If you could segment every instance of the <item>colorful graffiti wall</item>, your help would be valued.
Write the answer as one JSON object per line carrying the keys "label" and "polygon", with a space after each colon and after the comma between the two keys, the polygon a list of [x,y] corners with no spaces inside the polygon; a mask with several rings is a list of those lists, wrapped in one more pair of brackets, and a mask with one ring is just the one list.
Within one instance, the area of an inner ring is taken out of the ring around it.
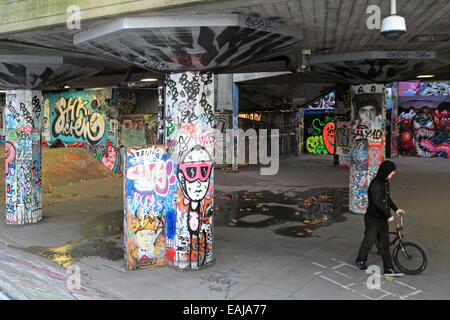
{"label": "colorful graffiti wall", "polygon": [[385,127],[385,86],[376,84],[370,85],[352,86],[352,140],[350,153],[351,157],[349,193],[349,210],[355,213],[365,213],[368,204],[367,193],[368,187],[371,181],[375,176],[381,163],[384,159]]}
{"label": "colorful graffiti wall", "polygon": [[157,145],[142,147],[126,147],[125,152],[124,181],[124,229],[125,255],[128,270],[148,267],[166,265],[166,237],[171,238],[176,232],[176,219],[172,204],[176,193],[176,177],[177,169],[175,164],[169,159],[164,146]]}
{"label": "colorful graffiti wall", "polygon": [[398,147],[399,154],[402,156],[437,157],[450,159],[450,82],[424,82],[412,81],[410,82],[400,82],[399,86]]}
{"label": "colorful graffiti wall", "polygon": [[[60,139],[63,143],[68,144],[76,142],[85,142],[91,145],[105,144],[108,134],[108,121],[106,113],[108,107],[105,102],[103,94],[98,91],[89,91],[65,92],[54,94],[46,94],[44,97],[44,109],[49,108],[48,114],[50,115],[50,132],[51,140]],[[42,122],[47,122],[46,117]],[[44,115],[48,112],[44,111]],[[47,135],[44,128],[45,135]]]}
{"label": "colorful graffiti wall", "polygon": [[0,144],[4,144],[5,142],[5,111],[6,99],[5,101],[6,95],[2,93],[0,93]]}
{"label": "colorful graffiti wall", "polygon": [[213,262],[213,216],[214,210],[213,203],[214,185],[213,168],[214,142],[214,77],[212,73],[196,72],[187,72],[168,75],[166,91],[166,141],[167,153],[178,163],[176,196],[173,205],[173,211],[166,217],[168,226],[170,222],[175,232],[167,233],[166,240],[167,263],[181,269],[196,269]]}
{"label": "colorful graffiti wall", "polygon": [[308,110],[305,110],[304,117],[304,128],[305,147],[304,149],[306,153],[317,154],[334,154],[335,133],[334,112],[330,112],[322,111],[319,113]]}
{"label": "colorful graffiti wall", "polygon": [[305,109],[309,110],[333,110],[335,107],[335,102],[336,96],[334,91],[333,91],[322,97],[314,102]]}
{"label": "colorful graffiti wall", "polygon": [[6,134],[5,153],[6,157],[5,166],[6,194],[6,224],[15,224],[36,223],[42,219],[41,167],[41,91],[35,91],[13,90],[7,92],[5,112]]}
{"label": "colorful graffiti wall", "polygon": [[386,110],[386,157],[394,158],[394,157],[398,156],[398,82],[394,82],[386,85],[386,104],[385,102]]}
{"label": "colorful graffiti wall", "polygon": [[345,167],[350,167],[351,163],[351,158],[350,154],[352,143],[352,137],[351,133],[352,131],[351,122],[337,122],[335,132],[335,154],[339,156],[339,165]]}
{"label": "colorful graffiti wall", "polygon": [[93,90],[53,93],[44,94],[42,120],[43,125],[42,132],[42,138],[50,145],[58,138],[66,147],[76,147],[83,148],[89,152],[110,170],[117,173],[122,172],[122,160],[117,142],[119,135],[119,121],[111,117],[115,114],[117,108],[110,106],[111,94],[111,89],[105,89],[101,90]]}

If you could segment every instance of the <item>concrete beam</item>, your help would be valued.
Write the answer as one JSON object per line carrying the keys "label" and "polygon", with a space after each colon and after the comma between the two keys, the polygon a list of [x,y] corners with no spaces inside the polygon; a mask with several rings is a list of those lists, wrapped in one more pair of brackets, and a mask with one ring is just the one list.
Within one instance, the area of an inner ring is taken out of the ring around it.
{"label": "concrete beam", "polygon": [[66,24],[70,16],[67,12],[68,7],[74,5],[80,7],[81,21],[81,29],[84,23],[82,22],[94,19],[118,16],[146,11],[154,11],[176,7],[180,7],[195,4],[212,2],[215,0],[98,0],[94,1],[90,0],[41,0],[37,1],[33,0],[19,0],[15,1],[7,0],[0,0],[0,34],[7,34]]}

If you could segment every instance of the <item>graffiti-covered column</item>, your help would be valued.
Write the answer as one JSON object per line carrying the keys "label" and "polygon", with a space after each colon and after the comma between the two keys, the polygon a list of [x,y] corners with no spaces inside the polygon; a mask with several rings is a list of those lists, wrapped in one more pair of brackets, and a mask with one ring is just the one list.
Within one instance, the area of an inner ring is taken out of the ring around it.
{"label": "graffiti-covered column", "polygon": [[352,93],[351,101],[352,109],[352,139],[350,155],[351,159],[349,189],[349,211],[356,213],[365,213],[368,205],[368,187],[371,181],[375,176],[381,163],[384,159],[385,129],[385,89],[384,85],[373,84],[369,85],[352,86]]}
{"label": "graffiti-covered column", "polygon": [[6,114],[5,118],[6,130],[5,156],[6,156],[5,168],[6,196],[6,224],[19,224],[36,223],[42,219],[41,169],[41,119],[40,115],[41,111],[41,92],[29,90],[12,90],[7,92],[6,97]]}
{"label": "graffiti-covered column", "polygon": [[166,243],[167,264],[183,269],[198,269],[213,262],[213,209],[214,181],[213,175],[214,135],[214,105],[215,87],[213,74],[208,72],[182,72],[168,75],[166,85],[166,109],[165,115],[167,152],[177,165],[177,182],[176,195],[173,202],[173,212],[169,208],[166,212],[166,222],[167,226]]}

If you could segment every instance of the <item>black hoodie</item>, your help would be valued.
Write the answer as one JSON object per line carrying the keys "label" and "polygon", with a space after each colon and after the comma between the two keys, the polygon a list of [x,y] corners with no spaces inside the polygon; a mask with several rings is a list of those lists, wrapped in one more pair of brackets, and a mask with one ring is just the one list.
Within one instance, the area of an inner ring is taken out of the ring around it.
{"label": "black hoodie", "polygon": [[391,217],[390,208],[397,212],[397,207],[392,200],[390,196],[389,185],[387,178],[389,174],[393,171],[397,170],[396,165],[391,161],[387,160],[382,162],[379,168],[376,176],[371,182],[368,189],[368,207],[366,213],[366,215],[378,218],[387,219]]}

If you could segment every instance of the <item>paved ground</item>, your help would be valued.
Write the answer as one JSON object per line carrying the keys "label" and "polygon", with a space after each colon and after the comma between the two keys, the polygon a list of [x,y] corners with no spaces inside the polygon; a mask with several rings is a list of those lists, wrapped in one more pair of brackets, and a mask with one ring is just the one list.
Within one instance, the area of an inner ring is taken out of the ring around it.
{"label": "paved ground", "polygon": [[[355,269],[352,265],[363,234],[363,217],[346,212],[331,216],[331,223],[314,222],[314,217],[304,217],[308,210],[298,205],[310,201],[326,202],[334,196],[333,207],[337,197],[333,190],[345,190],[348,186],[348,169],[333,167],[330,156],[303,156],[296,159],[283,159],[277,176],[260,176],[258,167],[245,167],[237,174],[216,169],[215,178],[217,221],[215,229],[215,265],[198,271],[181,272],[168,267],[128,271],[124,267],[122,243],[122,177],[99,178],[53,187],[50,192],[44,194],[44,219],[36,225],[18,226],[0,225],[0,241],[8,244],[9,254],[0,249],[0,261],[31,253],[47,259],[41,261],[59,268],[77,265],[83,274],[82,282],[87,281],[106,297],[129,299],[450,299],[450,281],[448,267],[450,260],[449,248],[448,187],[450,175],[450,164],[447,160],[433,159],[399,158],[395,160],[400,170],[391,183],[392,196],[397,205],[407,211],[405,237],[423,244],[429,254],[429,266],[420,276],[406,276],[400,279],[381,279],[381,288],[368,290],[366,282],[370,275]],[[8,278],[0,267],[0,295],[10,293],[5,288],[18,277],[10,270]],[[235,208],[227,206],[242,195],[250,198],[248,208],[242,205]],[[263,204],[254,202],[255,195],[265,196],[268,191],[274,197],[265,199]],[[381,258],[373,252],[368,263],[381,265]],[[55,293],[48,287],[49,293],[42,293],[43,298]]]}

